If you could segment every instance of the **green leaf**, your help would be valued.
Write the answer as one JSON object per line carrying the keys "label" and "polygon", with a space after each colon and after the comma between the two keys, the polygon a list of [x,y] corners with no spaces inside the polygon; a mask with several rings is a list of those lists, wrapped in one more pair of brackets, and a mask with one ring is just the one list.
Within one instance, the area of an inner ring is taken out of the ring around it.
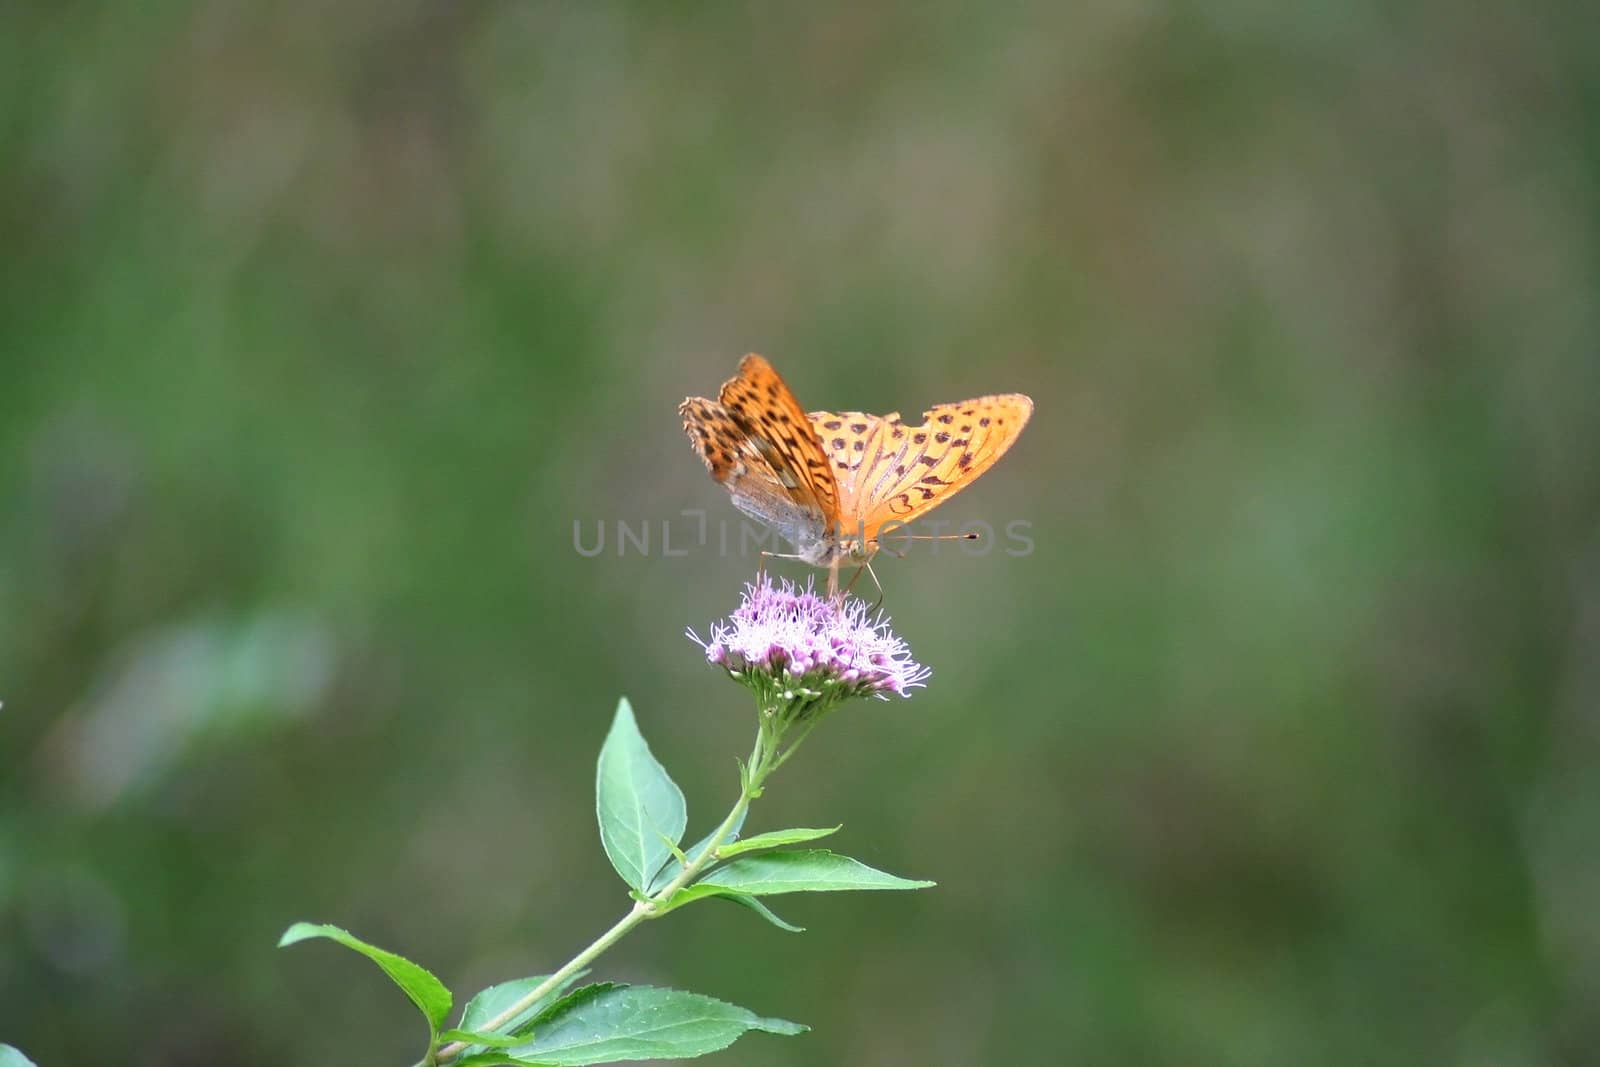
{"label": "green leaf", "polygon": [[549,976],[531,976],[499,983],[481,990],[467,1002],[456,1028],[463,1033],[452,1032],[440,1035],[440,1041],[467,1041],[477,1046],[464,1051],[463,1056],[470,1057],[482,1047],[502,1047],[527,1042],[526,1034],[518,1036],[515,1031],[526,1026],[538,1013],[551,1005],[575,982],[587,974],[587,970],[580,970],[559,983],[555,988],[491,1033],[486,1030],[489,1022],[547,980]]}
{"label": "green leaf", "polygon": [[[481,990],[469,1000],[463,1010],[458,1026],[463,1029],[476,1030],[486,1026],[488,1022],[529,992],[548,980],[548,976],[530,976],[496,984]],[[502,1031],[507,1031],[530,1018],[538,1011],[538,1004],[498,1028]],[[543,1001],[547,1003],[551,998],[547,997]]]}
{"label": "green leaf", "polygon": [[630,1060],[692,1058],[725,1048],[747,1031],[757,1030],[786,1035],[799,1034],[808,1028],[786,1020],[760,1017],[747,1010],[707,996],[657,987],[598,984],[579,989],[555,1004],[535,1019],[535,1039],[510,1051],[517,1061],[565,1067]]}
{"label": "green leaf", "polygon": [[8,1044],[0,1044],[0,1067],[36,1067],[32,1060],[15,1047]]}
{"label": "green leaf", "polygon": [[436,1034],[447,1018],[452,1004],[452,994],[435,976],[420,966],[398,955],[368,944],[342,929],[331,925],[296,922],[280,938],[279,947],[285,947],[312,938],[328,938],[373,960],[413,1001],[427,1020],[431,1035]]}
{"label": "green leaf", "polygon": [[438,1033],[439,1042],[454,1042],[459,1041],[490,1048],[505,1048],[526,1043],[527,1035],[491,1033],[453,1028]]}
{"label": "green leaf", "polygon": [[633,889],[643,891],[672,856],[672,847],[681,840],[686,824],[686,807],[683,794],[651,752],[640,733],[628,700],[620,699],[613,723],[604,743],[597,766],[597,813],[603,847],[616,871]]}
{"label": "green leaf", "polygon": [[796,933],[804,932],[805,928],[790,923],[778,916],[759,899],[747,894],[726,891],[718,894],[718,898],[728,900],[750,909],[770,923],[786,931]]}
{"label": "green leaf", "polygon": [[819,839],[833,834],[841,828],[842,824],[826,829],[798,828],[768,832],[728,844],[719,849],[719,858],[728,858],[747,852],[793,844]]}
{"label": "green leaf", "polygon": [[696,883],[681,890],[665,906],[670,909],[703,897],[721,895],[729,891],[752,895],[815,891],[876,890],[901,890],[931,887],[934,882],[903,879],[872,868],[850,858],[824,850],[795,850],[742,857],[712,871]]}
{"label": "green leaf", "polygon": [[[685,868],[678,864],[667,864],[657,873],[648,890],[648,894],[653,895],[666,887]],[[714,829],[685,852],[685,858],[689,864],[700,858],[709,846],[717,830]],[[739,814],[729,832],[730,840],[736,840],[738,832],[742,828],[749,810],[747,805]]]}

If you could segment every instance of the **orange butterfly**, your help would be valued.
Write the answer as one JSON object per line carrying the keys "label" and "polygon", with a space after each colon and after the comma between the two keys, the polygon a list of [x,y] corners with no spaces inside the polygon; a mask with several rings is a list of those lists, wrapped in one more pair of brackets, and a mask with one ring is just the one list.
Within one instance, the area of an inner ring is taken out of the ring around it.
{"label": "orange butterfly", "polygon": [[688,397],[679,408],[685,430],[715,481],[727,488],[737,509],[773,528],[798,550],[793,557],[830,570],[829,591],[836,591],[840,563],[867,565],[881,547],[880,536],[915,520],[961,490],[994,464],[1013,445],[1032,413],[1032,400],[1018,393],[989,396],[930,408],[919,427],[904,425],[898,412],[882,416],[853,412],[805,412],[774,368],[762,357],[752,353],[741,360],[738,374],[723,384],[716,400]]}

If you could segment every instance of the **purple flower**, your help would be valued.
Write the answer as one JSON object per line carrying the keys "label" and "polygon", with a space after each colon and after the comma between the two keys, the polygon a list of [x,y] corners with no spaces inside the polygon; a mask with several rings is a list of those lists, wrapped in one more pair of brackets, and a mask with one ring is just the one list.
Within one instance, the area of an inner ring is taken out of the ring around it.
{"label": "purple flower", "polygon": [[890,694],[908,697],[911,689],[923,686],[931,671],[911,659],[909,647],[891,630],[885,616],[872,613],[865,603],[852,597],[841,604],[815,592],[809,579],[803,589],[786,580],[776,585],[764,576],[755,584],[747,585],[740,605],[727,620],[714,623],[704,641],[690,629],[687,635],[704,649],[707,659],[756,692],[763,710],[791,722],[814,717],[850,697],[871,696],[886,700]]}

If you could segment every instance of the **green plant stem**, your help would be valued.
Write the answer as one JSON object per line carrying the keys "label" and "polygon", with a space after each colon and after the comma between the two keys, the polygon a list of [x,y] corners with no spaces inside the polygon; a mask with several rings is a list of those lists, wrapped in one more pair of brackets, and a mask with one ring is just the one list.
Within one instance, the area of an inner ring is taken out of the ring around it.
{"label": "green plant stem", "polygon": [[[764,716],[744,777],[739,798],[715,832],[700,856],[689,862],[673,880],[646,900],[637,900],[630,911],[598,938],[537,986],[499,1014],[477,1027],[481,1032],[495,1032],[509,1023],[603,953],[642,922],[662,915],[661,905],[696,878],[705,867],[716,859],[718,850],[744,816],[766,777],[793,751],[794,744],[780,757],[778,753],[779,737],[769,733]],[[414,1067],[434,1067],[456,1060],[471,1042],[457,1041],[444,1046]]]}

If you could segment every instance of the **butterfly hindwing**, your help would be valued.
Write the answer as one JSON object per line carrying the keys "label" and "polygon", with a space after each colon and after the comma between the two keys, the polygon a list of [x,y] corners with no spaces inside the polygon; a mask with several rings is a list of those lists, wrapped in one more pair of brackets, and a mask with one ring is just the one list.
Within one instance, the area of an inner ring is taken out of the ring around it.
{"label": "butterfly hindwing", "polygon": [[873,486],[898,465],[900,452],[905,448],[908,433],[897,413],[880,416],[859,412],[816,412],[809,416],[830,463],[839,493],[841,522],[846,536],[857,536],[862,532],[859,527],[866,513],[861,504],[871,498]]}

